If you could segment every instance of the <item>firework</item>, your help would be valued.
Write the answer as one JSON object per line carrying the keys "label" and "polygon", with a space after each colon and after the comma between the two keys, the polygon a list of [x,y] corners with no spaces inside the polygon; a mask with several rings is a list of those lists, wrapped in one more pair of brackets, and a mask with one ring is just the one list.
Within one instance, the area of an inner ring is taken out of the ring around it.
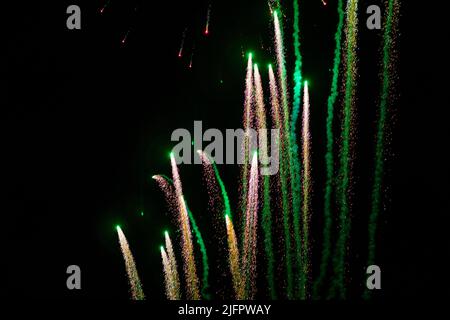
{"label": "firework", "polygon": [[221,193],[224,207],[223,212],[226,215],[231,215],[231,209],[229,200],[227,192],[224,184],[222,178],[221,180],[220,174],[216,165],[208,156],[204,151],[198,150],[197,151],[204,165],[204,170],[206,173],[208,186],[208,190],[214,190],[217,188],[212,184],[215,179],[220,188]]}
{"label": "firework", "polygon": [[103,6],[99,9],[100,14],[103,14],[104,13],[106,9],[109,5],[111,1],[112,0],[107,0]]}
{"label": "firework", "polygon": [[237,240],[232,221],[229,214],[225,214],[226,227],[227,231],[228,251],[228,257],[230,270],[232,277],[233,286],[235,294],[235,299],[239,300],[243,299],[242,283],[240,265],[238,243],[237,245]]}
{"label": "firework", "polygon": [[311,208],[310,209],[311,201],[311,159],[310,155],[311,145],[311,136],[309,128],[310,116],[310,106],[309,97],[308,84],[305,80],[303,102],[303,112],[302,119],[303,117],[302,130],[302,140],[303,144],[302,148],[303,160],[303,177],[302,181],[303,187],[302,215],[303,231],[302,229],[303,236],[302,269],[301,271],[306,280],[301,284],[304,286],[301,291],[303,294],[303,298],[307,295],[308,291],[307,285],[310,273],[310,264],[309,231]]}
{"label": "firework", "polygon": [[[284,52],[282,31],[277,11],[274,11],[274,20],[275,40],[278,70],[278,74],[280,87],[281,103],[283,114],[283,122],[284,124],[282,128],[283,145],[280,166],[286,170],[290,170],[291,188],[295,186],[296,182],[294,170],[292,163],[292,157],[290,145],[290,133],[288,97],[287,89],[286,72]],[[290,224],[289,220],[290,210],[290,204],[287,200],[288,195],[286,194],[281,197],[284,199],[283,212],[284,235],[285,247],[285,257],[287,280],[287,299],[293,299],[293,278],[292,265],[291,242]],[[299,199],[297,191],[292,193],[293,203],[299,204]],[[294,209],[295,215],[299,213],[300,208]],[[283,191],[287,193],[287,189]],[[286,176],[286,181],[288,180]]]}
{"label": "firework", "polygon": [[[264,235],[264,246],[267,257],[267,279],[268,281],[270,294],[272,299],[276,298],[274,275],[274,261],[272,237],[272,215],[270,205],[270,184],[269,175],[264,175],[263,180],[263,184],[262,201],[263,205],[262,212],[262,224]],[[262,87],[262,83],[258,67],[255,63],[254,70],[255,93],[257,110],[257,118],[259,134],[260,158],[263,164],[268,164],[268,144],[266,116],[266,112],[264,104],[264,96]]]}
{"label": "firework", "polygon": [[179,221],[182,243],[181,241],[184,263],[184,269],[187,286],[187,299],[196,300],[200,299],[199,287],[199,281],[197,276],[195,260],[193,250],[192,237],[189,220],[188,212],[183,195],[181,182],[173,153],[171,153],[172,172],[176,195],[178,203],[179,217]]}
{"label": "firework", "polygon": [[[167,250],[167,252],[168,260],[170,264],[170,268],[171,280],[173,291],[172,299],[170,300],[179,300],[180,298],[180,282],[178,273],[177,264],[173,247],[168,231],[164,232],[165,239],[165,243]],[[161,249],[165,249],[162,246]]]}
{"label": "firework", "polygon": [[254,117],[252,108],[253,104],[254,97],[253,92],[254,91],[253,84],[253,72],[252,53],[248,53],[248,58],[246,75],[245,84],[245,93],[243,123],[244,129],[246,134],[242,146],[242,155],[243,163],[241,169],[241,187],[242,189],[240,195],[240,211],[244,217],[243,222],[245,227],[245,214],[247,199],[249,156],[250,153],[249,132]]}
{"label": "firework", "polygon": [[179,296],[178,298],[176,294],[175,286],[172,269],[171,265],[166,252],[163,246],[161,246],[161,256],[163,264],[164,277],[165,281],[166,295],[169,300],[179,300]]}
{"label": "firework", "polygon": [[187,30],[187,28],[185,28],[182,34],[181,42],[180,45],[178,53],[178,58],[181,58],[183,55],[184,46]]}
{"label": "firework", "polygon": [[351,140],[354,133],[353,123],[355,99],[357,63],[356,49],[357,47],[357,36],[358,18],[357,16],[358,0],[348,0],[346,9],[347,13],[347,18],[345,34],[346,36],[346,55],[345,90],[342,139],[342,145],[340,153],[340,179],[339,192],[338,196],[340,205],[340,231],[338,236],[334,266],[335,279],[330,294],[332,297],[336,294],[342,299],[346,297],[345,273],[345,263],[347,247],[347,243],[350,230],[349,203],[349,195],[352,153],[352,149]]}
{"label": "firework", "polygon": [[255,150],[252,160],[250,175],[246,217],[246,223],[243,238],[243,253],[242,272],[244,279],[244,298],[248,300],[254,298],[255,290],[256,271],[257,235],[257,216],[259,203],[258,202],[258,178],[259,174],[258,169],[258,156]]}
{"label": "firework", "polygon": [[[387,125],[387,121],[389,102],[389,97],[394,70],[393,65],[394,60],[393,51],[395,44],[395,32],[397,28],[399,8],[400,4],[398,0],[388,0],[387,5],[388,9],[388,13],[384,28],[383,45],[382,70],[382,87],[378,118],[376,142],[375,153],[375,162],[374,179],[372,189],[372,201],[371,212],[369,218],[369,236],[368,259],[367,265],[373,265],[375,261],[376,245],[376,235],[378,216],[380,211],[381,203],[382,180],[384,172],[385,136],[385,130]],[[366,290],[364,295],[365,299],[370,297],[370,291]]]}
{"label": "firework", "polygon": [[342,30],[344,19],[343,0],[338,0],[338,21],[337,30],[335,34],[335,45],[333,67],[333,73],[331,87],[331,91],[327,101],[327,109],[326,132],[327,138],[325,162],[326,164],[326,182],[324,200],[324,221],[323,238],[321,262],[320,269],[320,273],[318,278],[314,285],[314,289],[313,296],[315,299],[319,298],[320,291],[323,285],[326,275],[330,257],[331,245],[331,228],[332,224],[331,203],[331,196],[334,179],[334,155],[333,151],[334,139],[333,130],[334,108],[338,93],[338,86],[339,70],[341,62],[341,44]]}
{"label": "firework", "polygon": [[126,238],[120,226],[116,226],[117,234],[118,232],[119,241],[121,249],[124,259],[130,287],[131,292],[131,296],[133,300],[144,300],[145,296],[142,287],[133,256],[130,249]]}
{"label": "firework", "polygon": [[[297,122],[300,110],[301,98],[302,74],[302,58],[300,49],[299,12],[298,0],[293,0],[294,14],[294,28],[293,37],[294,41],[295,65],[294,73],[293,104],[290,128],[291,152],[292,157],[291,180],[293,199],[293,214],[296,255],[296,266],[298,274],[298,298],[305,299],[305,289],[306,281],[305,277],[304,266],[308,264],[307,258],[303,253],[307,250],[309,245],[307,241],[301,242],[300,215],[299,217],[300,207],[300,171],[301,169],[298,158],[298,153],[297,136],[296,132]],[[305,248],[301,249],[303,245]]]}
{"label": "firework", "polygon": [[[312,211],[313,184],[311,155],[310,104],[309,87],[302,74],[303,61],[301,53],[300,13],[298,0],[293,0],[293,57],[295,63],[293,73],[287,74],[281,8],[278,0],[269,0],[268,4],[273,15],[276,68],[268,67],[270,98],[266,102],[259,67],[254,63],[252,53],[248,54],[245,83],[243,119],[245,134],[241,151],[238,212],[240,229],[235,231],[230,199],[218,169],[211,156],[199,149],[195,155],[196,163],[201,163],[209,197],[209,211],[217,215],[213,219],[215,227],[220,226],[215,233],[218,241],[219,257],[226,253],[227,260],[223,259],[226,275],[230,275],[234,298],[242,301],[256,298],[257,283],[265,277],[267,294],[274,300],[279,295],[289,299],[320,298],[328,288],[328,298],[347,298],[346,268],[351,222],[352,169],[354,148],[357,70],[358,0],[348,0],[344,12],[344,0],[337,0],[338,23],[334,38],[335,44],[331,84],[327,102],[325,166],[326,170],[324,201],[322,250],[318,277],[311,288],[313,246],[314,240],[311,227]],[[205,244],[197,224],[184,196],[182,184],[174,156],[172,152],[170,157],[173,180],[163,175],[152,176],[164,193],[171,212],[176,219],[180,238],[181,265],[183,272],[181,285],[173,244],[166,230],[165,246],[160,247],[167,299],[180,300],[182,291],[186,293],[186,299],[210,298],[208,293],[209,267]],[[377,123],[374,176],[369,221],[368,265],[375,262],[375,244],[378,216],[381,210],[385,144],[388,109],[391,103],[395,37],[398,16],[399,0],[386,0],[387,8],[382,50],[381,93]],[[125,262],[133,299],[145,299],[131,252],[121,229],[117,227],[119,239]],[[342,53],[342,119],[337,179],[335,173],[333,122],[338,94]],[[269,164],[269,151],[280,146],[279,175],[268,176],[258,167]],[[269,124],[280,131],[278,139],[269,148],[267,131]],[[334,254],[331,261],[331,244],[334,208],[336,212],[336,242]],[[209,4],[204,34],[208,36],[211,8]],[[184,55],[185,29],[178,54],[180,58]],[[250,134],[258,130],[259,142],[256,146]],[[201,280],[197,273],[196,257],[203,272]],[[269,101],[271,119],[267,120],[266,105]],[[258,243],[259,223],[262,229],[262,243]],[[188,68],[192,68],[194,52],[193,46]],[[323,285],[330,275],[333,280],[327,288]],[[300,114],[302,120],[300,133],[296,131]],[[277,263],[281,266],[279,276],[274,271]],[[366,291],[363,298],[370,298],[370,292]],[[332,260],[333,274],[328,272]],[[261,277],[256,276],[259,270],[264,270]],[[293,82],[292,92],[287,83]],[[264,264],[258,267],[262,256]],[[130,28],[122,41],[127,39]],[[341,40],[345,33],[345,43]],[[219,262],[219,272],[223,271]]]}
{"label": "firework", "polygon": [[123,37],[121,41],[121,44],[124,45],[125,45],[125,44],[127,41],[128,37],[130,33],[130,30],[128,30]]}
{"label": "firework", "polygon": [[210,16],[211,12],[211,4],[209,4],[207,12],[206,22],[204,31],[204,35],[209,35]]}
{"label": "firework", "polygon": [[[189,217],[189,220],[192,225],[197,242],[199,246],[202,257],[203,276],[202,279],[202,296],[207,299],[209,299],[208,289],[209,285],[209,267],[208,258],[205,245],[200,231],[197,225],[194,217],[192,213],[189,209],[187,205],[185,200],[183,199],[184,204],[184,208],[185,208]],[[179,202],[177,199],[176,192],[171,179],[163,175],[154,175],[152,178],[156,181],[163,192],[164,192],[166,200],[171,211],[178,216],[179,210]]]}

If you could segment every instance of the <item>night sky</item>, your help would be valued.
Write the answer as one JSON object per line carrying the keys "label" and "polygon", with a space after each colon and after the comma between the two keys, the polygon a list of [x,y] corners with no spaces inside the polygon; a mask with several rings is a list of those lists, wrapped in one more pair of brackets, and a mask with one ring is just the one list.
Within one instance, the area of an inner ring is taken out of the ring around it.
{"label": "night sky", "polygon": [[[268,82],[265,66],[274,60],[272,20],[266,1],[212,1],[209,36],[202,35],[209,1],[112,1],[102,14],[98,13],[105,0],[50,3],[16,3],[4,11],[8,17],[1,48],[0,76],[3,80],[0,92],[2,143],[2,247],[0,296],[12,298],[129,298],[128,285],[115,227],[119,223],[128,239],[148,299],[164,300],[164,287],[159,247],[163,242],[163,229],[176,235],[176,225],[169,215],[163,195],[150,177],[154,174],[170,174],[169,152],[174,143],[169,140],[173,129],[184,128],[193,131],[193,120],[203,120],[203,128],[241,128],[242,122],[246,58],[241,55],[251,51],[261,66],[263,81]],[[449,38],[448,28],[435,5],[424,5],[403,1],[401,9],[396,102],[391,108],[384,194],[384,210],[380,218],[377,260],[382,269],[382,291],[376,294],[377,300],[439,298],[447,272],[445,262],[450,251],[444,218],[449,212],[448,127],[443,112],[449,106],[442,96],[448,89],[440,79],[448,65],[443,47]],[[377,103],[380,91],[379,70],[382,31],[367,30],[365,8],[370,4],[382,4],[377,1],[360,1],[359,66],[356,140],[349,270],[351,298],[359,299],[363,288],[367,246],[367,221],[369,213]],[[300,1],[303,63],[303,75],[310,82],[313,186],[313,264],[319,265],[323,206],[326,101],[329,91],[337,14],[334,0],[324,7],[320,0]],[[210,250],[211,292],[215,298],[229,298],[231,287],[226,271],[224,252],[216,251],[207,203],[207,191],[198,165],[181,165],[180,170],[185,194]],[[238,166],[223,165],[219,167],[234,209],[238,208]],[[285,38],[290,87],[294,61],[291,37],[292,13],[291,2],[281,1],[287,16]],[[82,290],[69,291],[66,287],[66,267],[72,264],[80,265],[82,272]],[[82,30],[66,29],[66,7],[78,3],[82,12]],[[177,57],[183,31],[187,27],[183,58]],[[267,297],[264,279],[261,275],[259,298]],[[194,45],[193,68],[188,68],[190,56]],[[129,30],[126,43],[120,42]],[[172,238],[177,248],[179,240]]]}

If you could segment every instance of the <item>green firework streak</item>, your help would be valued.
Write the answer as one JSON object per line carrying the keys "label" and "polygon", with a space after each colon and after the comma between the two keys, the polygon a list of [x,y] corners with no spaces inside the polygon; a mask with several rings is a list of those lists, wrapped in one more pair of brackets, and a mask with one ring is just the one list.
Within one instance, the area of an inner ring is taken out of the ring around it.
{"label": "green firework streak", "polygon": [[340,213],[339,222],[340,220],[340,230],[337,242],[336,253],[334,259],[334,266],[335,280],[330,295],[334,296],[336,291],[340,299],[345,299],[347,295],[345,281],[345,264],[348,238],[350,230],[349,205],[349,196],[348,194],[350,182],[350,165],[351,149],[352,117],[355,92],[356,56],[357,28],[357,0],[348,0],[347,7],[347,29],[346,31],[347,51],[345,91],[342,140],[342,146],[340,156],[340,182],[339,191]]}
{"label": "green firework streak", "polygon": [[331,228],[332,224],[331,203],[331,195],[333,186],[334,166],[334,160],[333,147],[334,143],[333,130],[334,107],[338,94],[338,88],[339,70],[341,62],[341,43],[342,31],[344,19],[343,0],[338,0],[338,21],[337,30],[335,34],[335,44],[333,70],[333,74],[330,94],[327,101],[327,128],[326,130],[327,140],[325,161],[326,165],[326,183],[324,201],[324,218],[323,243],[319,277],[314,285],[313,294],[313,299],[319,299],[321,290],[325,279],[330,258],[331,246]]}
{"label": "green firework streak", "polygon": [[[202,283],[202,294],[203,298],[209,300],[210,296],[208,292],[209,284],[209,266],[207,253],[203,238],[199,229],[197,225],[194,217],[186,202],[185,201],[185,205],[188,212],[189,219],[192,225],[196,239],[196,240],[199,245],[202,257],[203,276]],[[159,175],[167,181],[173,186],[173,180],[165,175]]]}
{"label": "green firework streak", "polygon": [[275,287],[274,274],[274,259],[272,237],[272,222],[270,206],[270,185],[269,176],[265,175],[264,177],[263,188],[264,197],[263,204],[263,209],[262,224],[264,235],[264,243],[265,251],[267,258],[267,278],[271,299],[273,300],[277,299]]}
{"label": "green firework streak", "polygon": [[194,217],[191,211],[188,207],[186,202],[186,207],[188,212],[189,218],[193,228],[197,243],[199,245],[202,256],[203,275],[202,282],[202,294],[203,298],[209,300],[210,296],[208,292],[209,284],[209,266],[207,253],[203,238],[194,218]]}
{"label": "green firework streak", "polygon": [[293,35],[294,43],[295,63],[294,76],[293,105],[290,128],[291,152],[292,163],[291,175],[292,197],[292,201],[294,225],[294,233],[296,252],[295,260],[298,275],[296,280],[297,296],[301,299],[305,299],[306,295],[306,284],[308,276],[307,272],[308,261],[306,253],[309,249],[308,239],[304,236],[303,247],[301,240],[308,222],[303,219],[303,224],[304,230],[300,229],[301,188],[300,181],[300,168],[296,130],[301,101],[302,74],[301,70],[302,66],[302,58],[300,49],[299,12],[298,0],[293,0],[294,14],[294,30]]}
{"label": "green firework streak", "polygon": [[221,178],[219,171],[215,163],[211,160],[210,159],[215,174],[216,180],[217,180],[220,187],[223,200],[224,204],[224,216],[229,215],[231,219],[232,216],[230,204],[228,195],[224,184],[222,179]]}
{"label": "green firework streak", "polygon": [[[382,82],[381,95],[377,128],[375,155],[375,163],[374,180],[372,190],[372,199],[371,212],[369,218],[369,227],[368,232],[369,236],[368,249],[368,259],[367,266],[373,265],[375,261],[376,245],[376,236],[378,217],[381,205],[381,198],[382,182],[384,170],[384,155],[385,133],[386,122],[391,79],[390,70],[391,72],[391,53],[393,42],[392,30],[396,28],[396,23],[397,11],[399,7],[398,1],[394,0],[388,0],[388,14],[384,31],[383,42]],[[369,300],[371,291],[366,289],[364,293],[364,298]]]}

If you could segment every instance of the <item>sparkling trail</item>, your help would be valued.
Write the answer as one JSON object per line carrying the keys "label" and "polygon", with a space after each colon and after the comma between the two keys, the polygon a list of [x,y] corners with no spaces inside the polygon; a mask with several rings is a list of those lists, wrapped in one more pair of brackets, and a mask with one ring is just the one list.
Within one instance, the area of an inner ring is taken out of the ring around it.
{"label": "sparkling trail", "polygon": [[[287,91],[286,74],[285,59],[284,52],[282,31],[277,11],[274,11],[274,26],[276,50],[278,69],[278,74],[280,86],[281,100],[281,104],[283,112],[283,121],[282,134],[284,146],[280,164],[290,172],[291,187],[293,192],[292,197],[295,197],[299,194],[294,194],[295,186],[296,182],[294,169],[292,165],[292,159],[290,138],[289,133],[290,133],[288,95]],[[291,242],[290,223],[289,219],[290,213],[290,205],[289,201],[286,201],[283,210],[284,237],[285,245],[285,257],[287,280],[287,299],[293,299],[293,280],[292,263]],[[298,203],[298,197],[292,202],[294,203]],[[301,209],[297,208],[296,215]]]}
{"label": "sparkling trail", "polygon": [[258,193],[259,189],[258,180],[259,176],[258,167],[258,156],[255,150],[252,160],[252,163],[250,172],[249,189],[246,216],[246,223],[244,232],[242,273],[244,278],[243,290],[245,299],[250,300],[254,298],[255,292],[256,269],[257,237],[257,218],[259,202],[258,201]]}
{"label": "sparkling trail", "polygon": [[297,295],[300,299],[305,299],[306,295],[305,289],[306,285],[306,277],[304,265],[309,263],[304,255],[305,250],[308,250],[307,246],[310,245],[306,242],[301,243],[302,232],[300,225],[301,188],[300,183],[300,177],[301,167],[299,161],[296,127],[298,118],[300,112],[302,81],[302,58],[300,49],[299,10],[298,0],[293,0],[294,14],[294,21],[293,25],[294,29],[293,36],[294,42],[295,64],[294,75],[293,104],[290,128],[291,150],[292,160],[291,177],[293,210],[295,249],[295,253],[297,276],[296,286],[298,290]]}
{"label": "sparkling trail", "polygon": [[310,262],[310,232],[311,206],[311,159],[310,155],[311,145],[311,137],[309,124],[310,122],[310,107],[308,83],[305,81],[304,87],[303,104],[303,110],[302,137],[303,147],[302,145],[303,157],[303,175],[302,179],[303,185],[302,218],[303,228],[302,232],[303,238],[302,267],[301,271],[305,278],[304,282],[301,284],[304,286],[301,290],[303,299],[308,296],[309,290],[308,285],[310,278],[311,269]]}
{"label": "sparkling trail", "polygon": [[[262,194],[263,198],[262,199],[263,206],[262,211],[262,224],[264,235],[264,246],[267,259],[267,278],[271,300],[276,299],[274,272],[274,259],[272,233],[272,217],[270,199],[270,184],[269,175],[264,175],[263,179]],[[255,63],[254,70],[254,76],[255,94],[257,110],[256,114],[257,118],[259,137],[260,159],[264,165],[268,164],[268,140],[267,133],[266,112],[264,102],[264,97],[261,78],[258,67]]]}
{"label": "sparkling trail", "polygon": [[144,300],[145,296],[143,290],[138,273],[136,267],[135,262],[128,243],[126,238],[120,226],[116,226],[117,234],[118,232],[119,241],[121,249],[124,259],[130,287],[131,292],[131,296],[133,300]]}
{"label": "sparkling trail", "polygon": [[180,299],[176,297],[173,274],[170,261],[169,260],[166,251],[165,251],[163,246],[161,246],[161,255],[163,266],[164,277],[165,281],[166,295],[167,299],[172,300],[178,300]]}
{"label": "sparkling trail", "polygon": [[343,0],[338,0],[338,19],[337,30],[335,34],[335,45],[333,67],[333,73],[330,94],[327,101],[327,123],[326,130],[327,138],[325,162],[326,164],[326,182],[324,200],[324,219],[323,240],[321,261],[320,268],[320,273],[318,278],[314,285],[313,294],[314,299],[318,299],[326,277],[331,253],[331,229],[333,220],[332,216],[331,203],[332,191],[334,183],[334,155],[333,151],[334,141],[333,129],[334,109],[338,93],[338,88],[339,70],[341,63],[341,45],[342,31],[344,20]]}
{"label": "sparkling trail", "polygon": [[347,252],[347,247],[350,228],[350,221],[349,194],[351,174],[351,165],[353,156],[352,151],[352,138],[354,134],[353,122],[356,92],[357,60],[356,52],[357,46],[357,38],[358,18],[357,14],[358,0],[348,0],[346,9],[347,13],[346,33],[346,58],[344,112],[343,117],[342,145],[340,155],[340,183],[338,192],[338,196],[340,205],[340,231],[338,237],[336,248],[336,253],[334,259],[334,282],[330,292],[330,296],[337,294],[339,298],[345,299],[347,293],[345,281],[345,263]]}
{"label": "sparkling trail", "polygon": [[187,209],[182,190],[182,186],[174,156],[172,152],[170,156],[171,158],[172,172],[176,195],[178,203],[179,215],[179,221],[181,233],[181,241],[184,263],[184,270],[187,286],[187,298],[190,300],[200,300],[199,281],[197,276],[195,260],[193,251],[192,236],[189,221],[188,211]]}
{"label": "sparkling trail", "polygon": [[177,264],[176,259],[171,240],[167,231],[166,230],[164,234],[165,236],[165,243],[167,251],[168,260],[170,264],[171,279],[172,283],[173,291],[173,299],[170,300],[179,300],[180,298],[180,283]]}
{"label": "sparkling trail", "polygon": [[[391,86],[395,71],[395,47],[396,33],[398,26],[398,21],[400,6],[400,1],[396,0],[388,0],[387,4],[388,12],[384,28],[383,43],[382,74],[382,87],[378,118],[375,153],[375,164],[374,179],[372,189],[372,199],[371,212],[369,218],[369,224],[368,259],[367,266],[375,264],[376,248],[376,234],[378,222],[378,217],[381,210],[382,187],[384,171],[385,141],[388,111],[390,101],[389,96],[392,90]],[[364,294],[365,299],[370,298],[371,290],[366,290]]]}
{"label": "sparkling trail", "polygon": [[225,217],[227,233],[228,249],[228,257],[230,270],[232,277],[233,286],[235,294],[235,298],[238,300],[243,300],[242,282],[240,265],[239,252],[236,235],[234,229],[230,216],[226,213]]}
{"label": "sparkling trail", "polygon": [[248,58],[246,75],[245,84],[245,90],[243,124],[246,135],[243,142],[242,151],[242,155],[243,163],[241,167],[241,178],[240,207],[240,211],[243,217],[243,224],[245,228],[245,215],[247,203],[248,191],[249,157],[250,151],[249,134],[249,130],[253,121],[254,117],[253,112],[254,91],[253,84],[253,72],[252,53],[248,53]]}

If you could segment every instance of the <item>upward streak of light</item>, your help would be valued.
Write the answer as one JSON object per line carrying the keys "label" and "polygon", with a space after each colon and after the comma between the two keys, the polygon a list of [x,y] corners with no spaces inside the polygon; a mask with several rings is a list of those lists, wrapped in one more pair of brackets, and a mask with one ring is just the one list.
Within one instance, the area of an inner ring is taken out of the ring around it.
{"label": "upward streak of light", "polygon": [[334,181],[334,156],[333,149],[334,143],[333,124],[335,103],[338,95],[338,87],[339,71],[341,63],[341,45],[342,31],[344,20],[343,0],[338,0],[338,20],[337,29],[335,35],[335,45],[333,65],[333,73],[331,87],[327,102],[327,115],[326,132],[327,138],[325,162],[326,164],[326,182],[324,200],[324,219],[323,240],[321,261],[320,268],[320,273],[318,278],[314,285],[313,298],[318,299],[326,276],[331,253],[331,230],[332,222],[331,197]]}
{"label": "upward streak of light", "polygon": [[254,85],[255,91],[256,111],[257,125],[259,136],[259,152],[261,161],[265,166],[268,162],[268,146],[267,133],[262,130],[267,129],[266,118],[266,112],[264,102],[264,96],[262,87],[262,83],[258,67],[255,63],[254,68]]}
{"label": "upward streak of light", "polygon": [[[217,167],[216,165],[209,157],[204,151],[198,150],[197,152],[199,155],[202,161],[205,165],[206,166],[206,170],[208,170],[208,168],[212,168],[212,172],[210,173],[213,173],[218,184],[220,188],[222,196],[224,208],[223,213],[226,215],[230,215],[231,217],[231,209],[229,200],[227,192],[224,184]],[[209,184],[212,181],[208,181]],[[210,174],[207,175],[210,176]]]}
{"label": "upward streak of light", "polygon": [[126,238],[120,226],[117,226],[116,228],[118,235],[121,249],[124,259],[127,273],[130,286],[131,294],[133,300],[144,300],[145,296],[142,287],[133,256],[130,249]]}
{"label": "upward streak of light", "polygon": [[[284,220],[284,228],[285,234],[290,231],[285,225],[287,217],[287,213],[289,212],[289,200],[288,183],[287,178],[288,172],[284,161],[279,161],[279,174],[277,177],[277,182],[274,187],[276,188],[276,194],[281,195],[281,204],[278,208],[282,209],[274,212],[281,212],[281,216],[278,221]],[[269,65],[269,78],[271,98],[271,107],[272,121],[275,125],[275,128],[281,129],[282,125],[282,116],[279,103],[278,89],[275,76],[271,65]],[[286,148],[283,137],[283,132],[284,131],[280,130],[280,141],[276,142],[281,146],[279,154],[283,155],[286,152],[282,149]],[[286,247],[290,247],[287,244]]]}
{"label": "upward streak of light", "polygon": [[290,128],[290,133],[289,137],[291,141],[291,175],[292,199],[294,230],[296,267],[298,275],[299,284],[295,286],[299,289],[297,291],[298,298],[305,299],[306,295],[305,289],[306,281],[304,270],[304,265],[309,263],[303,253],[309,244],[301,241],[302,231],[300,228],[300,209],[301,203],[300,168],[296,130],[298,117],[300,112],[302,80],[302,58],[300,48],[300,35],[299,18],[300,14],[299,9],[298,0],[293,0],[294,14],[294,29],[293,36],[294,42],[295,64],[294,75],[293,104]]}
{"label": "upward streak of light", "polygon": [[[378,216],[381,210],[382,198],[382,186],[384,170],[385,142],[385,133],[389,108],[391,88],[393,78],[395,70],[395,38],[397,29],[400,4],[400,0],[388,0],[388,13],[384,28],[383,45],[382,70],[382,79],[381,77],[382,86],[377,128],[375,154],[375,168],[371,199],[372,203],[371,208],[371,212],[369,218],[369,225],[368,265],[372,265],[375,264],[376,248],[376,235],[378,220]],[[370,290],[365,290],[364,298],[370,298]]]}
{"label": "upward streak of light", "polygon": [[[199,246],[202,257],[203,273],[202,293],[204,298],[209,298],[209,294],[207,292],[209,285],[209,267],[207,254],[206,249],[203,238],[192,213],[189,209],[186,203],[183,198],[184,203],[184,207],[186,208],[189,218],[189,220],[192,225],[197,242]],[[166,201],[172,213],[176,215],[179,222],[179,200],[178,202],[175,189],[173,185],[173,180],[163,175],[154,175],[152,178],[156,181],[161,189],[165,195]]]}
{"label": "upward streak of light", "polygon": [[275,75],[273,70],[272,65],[269,65],[269,81],[271,97],[271,112],[273,123],[274,121],[275,128],[280,129],[282,125],[282,116],[280,108],[279,100],[278,87],[276,81]]}
{"label": "upward streak of light", "polygon": [[[309,230],[311,210],[310,206],[311,202],[311,161],[310,154],[311,142],[310,144],[311,137],[309,125],[310,121],[310,108],[308,84],[306,81],[304,86],[303,109],[302,137],[303,147],[303,200],[302,220],[303,226],[303,248],[302,257],[303,255],[302,273],[305,277],[309,281],[310,272],[310,261]],[[303,285],[306,286],[308,281],[304,281]],[[307,292],[307,288],[303,288],[303,292]]]}
{"label": "upward streak of light", "polygon": [[164,277],[165,281],[166,295],[169,300],[177,300],[180,299],[176,297],[176,293],[174,284],[174,280],[171,265],[166,252],[163,247],[162,245],[161,248],[161,255],[163,266]]}
{"label": "upward streak of light", "polygon": [[199,281],[197,276],[195,260],[193,250],[192,236],[190,227],[189,218],[182,190],[182,186],[174,156],[172,152],[170,156],[171,158],[172,172],[176,195],[178,203],[179,215],[179,222],[181,233],[181,241],[184,263],[184,271],[187,284],[187,298],[191,300],[200,300],[199,285]]}
{"label": "upward streak of light", "polygon": [[345,91],[343,119],[342,144],[340,155],[340,181],[338,198],[340,203],[340,230],[336,247],[336,254],[334,258],[334,265],[335,279],[330,295],[333,296],[337,293],[340,299],[345,299],[346,295],[345,274],[345,264],[347,249],[347,245],[350,228],[349,205],[349,195],[352,155],[352,137],[354,133],[353,123],[354,114],[357,61],[356,51],[357,47],[358,15],[357,17],[358,0],[348,0],[347,5],[346,42],[346,60],[345,83]]}
{"label": "upward streak of light", "polygon": [[171,240],[167,231],[165,233],[165,243],[167,251],[170,267],[171,279],[173,291],[173,299],[170,300],[179,300],[180,298],[180,282],[178,273],[177,264],[173,247]]}
{"label": "upward streak of light", "polygon": [[233,225],[230,216],[226,213],[225,217],[227,233],[228,251],[228,256],[230,271],[232,276],[233,286],[235,294],[235,298],[238,300],[244,299],[243,295],[242,286],[242,281],[240,267],[239,251],[238,247],[237,240]]}
{"label": "upward streak of light", "polygon": [[243,256],[242,271],[244,279],[243,290],[244,291],[243,295],[246,300],[250,300],[254,298],[255,291],[257,266],[256,264],[257,242],[257,216],[259,204],[258,203],[258,179],[259,175],[258,168],[258,157],[257,152],[255,152],[252,159],[250,175],[248,196],[245,228],[243,238],[244,238],[243,245]]}
{"label": "upward streak of light", "polygon": [[[280,163],[281,167],[285,168],[287,176],[287,170],[290,170],[291,186],[295,186],[295,177],[291,151],[290,134],[290,126],[289,122],[290,118],[289,112],[287,86],[285,60],[284,52],[282,31],[277,11],[274,11],[274,27],[276,50],[280,88],[281,100],[281,104],[283,112],[283,120],[282,135],[283,139],[282,144],[282,155]],[[291,242],[290,223],[289,219],[290,213],[290,206],[287,200],[288,196],[287,194],[281,197],[285,199],[283,207],[284,243],[285,241],[285,257],[287,280],[287,299],[293,299],[293,282],[292,263]],[[292,194],[293,198],[297,194]],[[286,176],[286,182],[288,180]]]}
{"label": "upward streak of light", "polygon": [[166,202],[172,214],[176,214],[178,217],[178,204],[176,199],[175,192],[173,185],[173,181],[169,178],[163,175],[155,175],[151,177],[157,182],[157,183],[160,188],[163,192],[165,197]]}
{"label": "upward streak of light", "polygon": [[[253,91],[254,93],[253,82],[253,72],[252,53],[248,53],[248,58],[246,75],[245,84],[245,88],[243,124],[244,129],[246,133],[242,146],[241,154],[243,161],[241,169],[241,182],[240,203],[240,210],[243,216],[245,216],[246,207],[247,203],[248,183],[249,153],[250,143],[249,130],[252,124],[254,118],[252,108],[254,98]],[[243,222],[245,227],[245,217]]]}
{"label": "upward streak of light", "polygon": [[[282,125],[282,116],[279,103],[278,89],[275,76],[271,65],[269,65],[269,81],[270,85],[271,105],[271,111],[272,121],[276,129],[280,129]],[[283,161],[279,161],[279,175],[275,178],[277,178],[277,182],[274,187],[276,186],[276,194],[281,195],[281,203],[278,210],[275,212],[281,212],[283,219],[284,217],[284,212],[288,211],[288,190],[287,173],[286,168]],[[278,146],[277,150],[281,150],[277,156],[284,154],[283,148],[286,146],[282,143],[283,141],[282,130],[280,130],[280,139],[276,142]]]}
{"label": "upward streak of light", "polygon": [[[272,216],[270,202],[270,184],[269,175],[264,175],[263,179],[262,194],[262,201],[263,205],[262,212],[262,224],[264,235],[264,246],[267,257],[267,279],[268,281],[270,294],[272,299],[276,299],[274,273],[274,261],[272,237]],[[258,130],[259,134],[260,158],[263,165],[268,165],[268,140],[267,133],[266,112],[264,102],[264,97],[261,78],[258,67],[255,63],[254,72],[255,94],[256,98]]]}

